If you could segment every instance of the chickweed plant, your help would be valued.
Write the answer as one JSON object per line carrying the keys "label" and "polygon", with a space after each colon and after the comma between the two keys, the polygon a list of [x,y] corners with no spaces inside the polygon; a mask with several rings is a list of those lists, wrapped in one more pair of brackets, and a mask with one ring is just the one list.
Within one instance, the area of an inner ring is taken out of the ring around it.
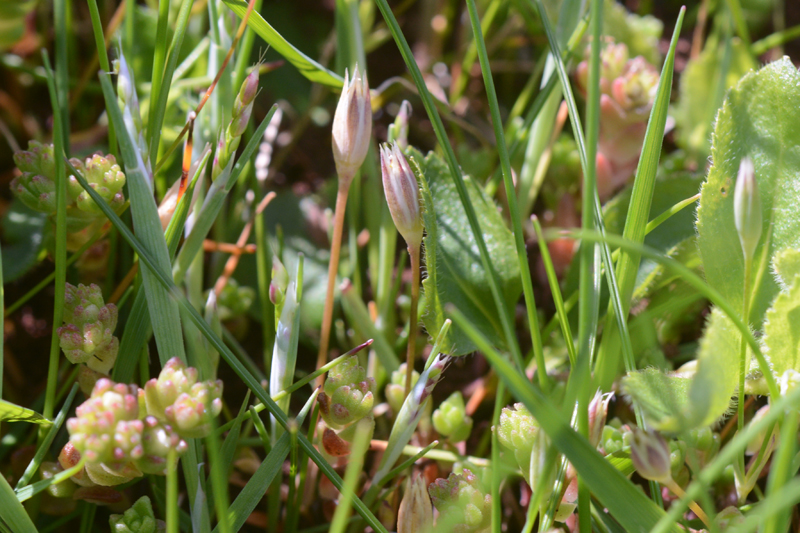
{"label": "chickweed plant", "polygon": [[446,2],[201,0],[27,0],[0,3],[0,219],[3,328],[0,370],[0,532],[228,533],[237,531],[310,532],[782,532],[800,530],[800,186],[800,12],[787,0],[676,3],[560,0]]}

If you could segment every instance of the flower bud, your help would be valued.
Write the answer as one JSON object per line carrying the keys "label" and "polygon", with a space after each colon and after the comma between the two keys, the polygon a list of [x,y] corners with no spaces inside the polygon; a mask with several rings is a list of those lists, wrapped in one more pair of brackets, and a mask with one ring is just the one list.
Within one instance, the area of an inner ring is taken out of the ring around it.
{"label": "flower bud", "polygon": [[[84,177],[88,183],[112,208],[117,209],[125,202],[121,190],[127,180],[125,176],[113,155],[103,156],[95,153],[91,158],[87,158],[82,168],[76,166],[76,170],[82,171]],[[70,191],[74,195],[78,209],[90,214],[103,215],[102,210],[96,204],[87,191],[83,190],[74,175],[70,175],[68,179]]]}
{"label": "flower bud", "polygon": [[598,389],[588,408],[589,430],[589,442],[596,448],[600,442],[602,437],[608,410],[608,405],[614,393],[610,393],[602,394]]}
{"label": "flower bud", "polygon": [[734,191],[734,215],[735,223],[745,258],[752,259],[757,245],[761,237],[762,229],[762,211],[757,182],[754,173],[754,166],[751,158],[746,156],[741,160]]}
{"label": "flower bud", "polygon": [[389,140],[393,142],[403,150],[408,147],[408,134],[409,118],[411,114],[411,105],[406,99],[401,104],[397,115],[394,122],[389,127]]}
{"label": "flower bud", "polygon": [[127,510],[122,514],[112,514],[109,519],[109,524],[114,533],[157,533],[162,529],[155,518],[151,502],[148,496],[142,496]]}
{"label": "flower bud", "polygon": [[285,298],[285,292],[288,286],[289,282],[288,274],[284,266],[278,258],[275,255],[273,258],[272,277],[269,288],[269,296],[272,303],[277,306],[281,305]]}
{"label": "flower bud", "polygon": [[351,79],[345,71],[344,86],[334,116],[332,128],[332,145],[334,158],[340,182],[339,187],[344,189],[348,188],[354,176],[364,161],[371,141],[372,119],[372,113],[370,95],[366,74],[360,76],[357,65]]}
{"label": "flower bud", "polygon": [[[397,370],[392,372],[389,383],[386,387],[384,392],[388,403],[395,415],[399,412],[405,399],[406,363],[402,363]],[[420,376],[418,372],[414,370],[412,372],[412,382],[409,388],[413,388]]]}
{"label": "flower bud", "polygon": [[[258,90],[259,76],[259,69],[255,67],[245,79],[235,100],[232,112],[233,118],[229,126],[228,132],[231,138],[236,140],[238,146],[238,139],[245,131],[252,113],[253,103]],[[236,146],[230,148],[230,152],[235,152]]]}
{"label": "flower bud", "polygon": [[659,482],[668,482],[671,478],[671,460],[669,447],[663,437],[656,432],[642,430],[637,427],[633,431],[631,446],[631,457],[634,467],[643,478]]}
{"label": "flower bud", "polygon": [[211,418],[216,417],[222,411],[222,380],[197,383],[193,385],[190,391],[179,396],[174,403],[165,409],[165,416],[180,435],[191,438],[199,438],[207,436],[212,429]]}
{"label": "flower bud", "polygon": [[469,470],[465,468],[462,474],[451,473],[447,479],[438,479],[429,486],[429,493],[433,504],[439,512],[436,529],[442,531],[475,532],[483,531],[488,527],[491,520],[491,495],[484,493],[479,484],[476,476]]}
{"label": "flower bud", "polygon": [[448,438],[451,442],[456,443],[467,439],[471,431],[473,423],[472,419],[465,413],[465,406],[462,394],[456,391],[441,404],[433,413],[432,419],[433,425],[437,432],[441,435]]}
{"label": "flower bud", "polygon": [[433,523],[432,503],[421,474],[414,474],[413,479],[409,478],[405,494],[399,506],[397,526],[397,533],[426,533],[432,531]]}
{"label": "flower bud", "polygon": [[186,366],[178,357],[169,360],[162,369],[158,378],[153,378],[146,383],[144,389],[144,397],[147,414],[155,417],[160,420],[165,421],[165,409],[176,401],[180,394],[188,392],[198,380],[198,372],[196,368]]}
{"label": "flower bud", "polygon": [[142,472],[149,474],[166,475],[167,457],[170,451],[174,450],[177,456],[182,455],[188,448],[187,443],[174,431],[170,425],[162,423],[152,416],[147,416],[143,421],[143,430],[141,435],[142,453],[135,463]]}
{"label": "flower bud", "polygon": [[381,163],[383,184],[388,207],[397,228],[405,240],[409,248],[418,248],[422,239],[423,225],[419,202],[419,192],[416,178],[405,157],[396,145],[390,148],[388,144],[384,144],[381,148]]}

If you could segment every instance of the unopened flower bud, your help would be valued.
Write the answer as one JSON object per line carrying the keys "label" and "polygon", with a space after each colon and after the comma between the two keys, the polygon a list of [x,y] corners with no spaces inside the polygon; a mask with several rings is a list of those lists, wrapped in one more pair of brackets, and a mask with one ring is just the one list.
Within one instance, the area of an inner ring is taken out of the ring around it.
{"label": "unopened flower bud", "polygon": [[14,154],[14,161],[22,174],[11,181],[11,190],[24,204],[32,209],[49,214],[55,213],[56,207],[56,200],[54,179],[55,175],[55,166],[53,150],[53,145],[45,145],[35,141],[30,141],[28,151],[19,151]]}
{"label": "unopened flower bud", "polygon": [[211,419],[219,415],[222,409],[222,380],[195,383],[188,393],[181,394],[174,403],[165,409],[166,418],[180,435],[191,438],[198,438],[207,436],[212,428]]}
{"label": "unopened flower bud", "polygon": [[[393,371],[390,377],[390,382],[385,389],[385,395],[388,403],[395,415],[399,412],[405,399],[406,363],[402,363],[397,371]],[[412,382],[409,388],[413,388],[420,376],[416,370],[412,370]]]}
{"label": "unopened flower bud", "polygon": [[289,283],[289,276],[284,266],[277,257],[273,257],[272,277],[269,288],[269,296],[272,303],[277,306],[281,305],[285,298],[285,292]]}
{"label": "unopened flower bud", "polygon": [[429,493],[433,504],[439,512],[436,529],[441,531],[480,532],[487,529],[491,520],[491,495],[485,494],[479,484],[476,476],[469,469],[464,469],[462,474],[451,473],[447,480],[443,479],[438,479],[429,486]]}
{"label": "unopened flower bud", "polygon": [[448,438],[451,442],[456,443],[467,439],[471,431],[473,423],[472,419],[466,414],[464,400],[462,394],[456,391],[441,404],[433,413],[432,419],[433,425],[437,432],[441,435]]}
{"label": "unopened flower bud", "polygon": [[162,369],[158,378],[153,378],[146,383],[144,389],[144,396],[147,414],[153,416],[162,421],[166,420],[164,412],[167,407],[173,404],[182,393],[188,392],[198,379],[198,372],[196,368],[186,366],[178,357],[169,360]]}
{"label": "unopened flower bud", "polygon": [[174,431],[170,425],[162,423],[152,416],[147,416],[143,421],[143,429],[141,437],[142,453],[136,462],[137,467],[146,474],[166,475],[167,457],[170,451],[174,450],[177,456],[182,455],[188,448],[187,443]]}
{"label": "unopened flower bud", "polygon": [[414,474],[413,479],[409,478],[405,494],[399,506],[397,526],[397,533],[426,533],[432,531],[433,523],[432,503],[421,474]]}
{"label": "unopened flower bud", "polygon": [[370,144],[372,125],[372,113],[370,95],[366,74],[360,75],[357,65],[351,79],[345,71],[344,86],[334,116],[332,128],[332,145],[334,158],[340,182],[339,187],[344,189],[348,188],[354,176],[364,161]]}
{"label": "unopened flower bud", "polygon": [[422,240],[423,224],[419,201],[419,192],[416,178],[405,157],[396,145],[390,147],[385,143],[381,148],[381,163],[383,184],[388,207],[397,228],[405,240],[409,248],[418,248]]}
{"label": "unopened flower bud", "polygon": [[663,437],[656,432],[642,430],[634,427],[631,445],[631,457],[635,468],[643,478],[659,482],[668,482],[671,478],[671,460],[669,447]]}
{"label": "unopened flower bud", "polygon": [[[96,154],[90,158],[86,158],[83,168],[76,167],[76,170],[82,171],[83,176],[90,186],[114,209],[120,207],[124,202],[121,190],[127,180],[125,176],[113,155],[104,156]],[[74,175],[70,175],[68,179],[70,191],[74,195],[78,209],[90,214],[101,215],[103,211],[80,185]]]}
{"label": "unopened flower bud", "polygon": [[590,403],[588,408],[589,428],[589,442],[596,448],[601,440],[607,415],[608,405],[614,393],[609,393],[603,394],[598,390]]}
{"label": "unopened flower bud", "polygon": [[389,140],[393,142],[403,150],[408,147],[408,134],[409,118],[411,114],[411,105],[406,99],[401,104],[397,115],[394,122],[389,127]]}
{"label": "unopened flower bud", "polygon": [[119,340],[112,335],[117,323],[118,312],[115,305],[104,303],[100,288],[96,285],[85,286],[80,284],[76,287],[67,282],[64,309],[64,318],[66,325],[58,329],[60,344],[68,360],[74,364],[85,363],[90,369],[103,374],[108,374],[116,359],[119,347]]}
{"label": "unopened flower bud", "polygon": [[109,519],[109,524],[114,533],[157,533],[162,529],[155,517],[151,502],[148,496],[142,496],[127,510],[122,514],[112,514]]}
{"label": "unopened flower bud", "polygon": [[734,192],[734,215],[735,223],[745,258],[752,259],[761,236],[762,230],[762,216],[761,203],[758,190],[758,186],[755,176],[754,166],[751,158],[747,156],[741,159]]}

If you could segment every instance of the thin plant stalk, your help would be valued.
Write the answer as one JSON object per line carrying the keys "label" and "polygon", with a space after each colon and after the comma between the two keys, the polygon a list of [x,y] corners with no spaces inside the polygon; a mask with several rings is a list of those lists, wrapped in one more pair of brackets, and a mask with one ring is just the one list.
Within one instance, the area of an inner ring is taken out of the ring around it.
{"label": "thin plant stalk", "polygon": [[407,350],[407,358],[406,379],[404,396],[408,396],[411,389],[411,385],[414,366],[416,347],[416,341],[418,334],[418,322],[417,311],[420,292],[420,257],[421,251],[419,245],[415,246],[409,245],[408,250],[411,262],[412,279],[411,292],[411,302],[409,320],[409,330]]}
{"label": "thin plant stalk", "polygon": [[[334,291],[338,269],[346,206],[350,183],[352,179],[343,180],[340,175],[340,184],[346,183],[338,187],[334,216],[334,226],[332,238],[328,272],[328,278],[321,330],[321,336],[316,368],[323,366],[326,362],[329,345],[329,340],[333,317]],[[318,378],[318,385],[322,385],[325,379],[321,374]]]}

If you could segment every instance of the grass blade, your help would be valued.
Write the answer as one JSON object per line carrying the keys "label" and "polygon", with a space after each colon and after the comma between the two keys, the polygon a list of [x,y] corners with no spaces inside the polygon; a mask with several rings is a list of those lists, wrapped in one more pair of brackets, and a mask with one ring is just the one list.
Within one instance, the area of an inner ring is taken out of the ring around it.
{"label": "grass blade", "polygon": [[[269,46],[273,48],[296,68],[305,77],[310,81],[337,88],[343,87],[343,79],[304,54],[296,48],[278,33],[255,9],[250,15],[248,21],[248,26],[260,36]],[[246,14],[248,4],[243,0],[222,0],[240,19]]]}
{"label": "grass blade", "polygon": [[[638,165],[627,216],[622,237],[633,242],[642,243],[645,237],[652,201],[669,107],[676,47],[686,8],[682,8],[676,23],[669,50],[663,66],[653,107],[650,116]],[[604,337],[599,350],[596,368],[598,382],[602,389],[607,391],[618,372],[619,362],[619,334],[613,329]],[[636,253],[622,251],[616,266],[616,274],[621,302],[625,321],[629,311],[631,298],[635,285],[641,259]],[[635,369],[633,362],[626,360],[626,370],[631,371]],[[609,318],[615,314],[615,310],[610,306],[608,312]]]}
{"label": "grass blade", "polygon": [[[160,268],[168,271],[170,266],[169,253],[142,157],[123,125],[123,119],[108,74],[101,72],[99,76],[110,118],[119,134],[119,140],[127,177],[133,221],[142,244]],[[160,359],[163,364],[172,357],[178,357],[185,362],[186,358],[181,331],[181,323],[177,304],[163,287],[159,286],[148,269],[143,269],[142,273],[149,311]]]}

